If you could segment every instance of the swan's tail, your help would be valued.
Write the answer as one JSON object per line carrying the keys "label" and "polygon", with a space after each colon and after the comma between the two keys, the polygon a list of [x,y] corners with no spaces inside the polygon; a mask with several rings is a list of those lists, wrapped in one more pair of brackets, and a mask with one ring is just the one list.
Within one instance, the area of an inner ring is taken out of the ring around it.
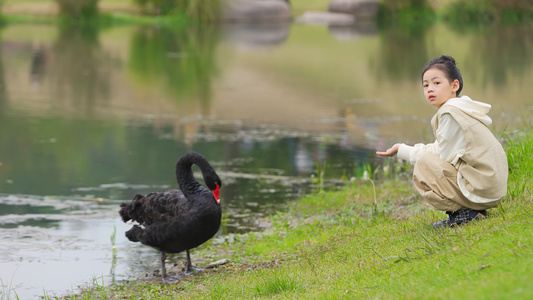
{"label": "swan's tail", "polygon": [[135,225],[129,230],[125,233],[126,236],[130,241],[135,242],[139,242],[140,240],[140,236],[142,235],[143,231],[141,227],[137,225]]}
{"label": "swan's tail", "polygon": [[130,203],[123,203],[120,205],[121,209],[120,209],[119,213],[122,219],[125,223],[131,220],[135,221],[142,222],[142,221],[138,219],[141,214],[142,204],[142,200],[144,196],[140,194],[136,194]]}

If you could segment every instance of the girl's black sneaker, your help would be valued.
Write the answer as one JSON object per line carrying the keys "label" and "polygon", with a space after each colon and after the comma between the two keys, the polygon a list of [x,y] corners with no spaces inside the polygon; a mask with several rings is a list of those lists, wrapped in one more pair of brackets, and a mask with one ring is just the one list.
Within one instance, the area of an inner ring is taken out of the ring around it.
{"label": "girl's black sneaker", "polygon": [[445,211],[448,215],[448,219],[438,222],[432,225],[437,228],[446,227],[450,227],[465,224],[470,222],[473,220],[479,220],[485,218],[487,215],[487,210],[482,210],[464,209],[453,212],[451,211]]}

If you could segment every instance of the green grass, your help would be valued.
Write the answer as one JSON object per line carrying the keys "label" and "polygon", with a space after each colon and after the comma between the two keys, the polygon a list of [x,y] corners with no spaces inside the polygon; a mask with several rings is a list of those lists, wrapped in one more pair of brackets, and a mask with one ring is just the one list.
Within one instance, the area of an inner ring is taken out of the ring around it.
{"label": "green grass", "polygon": [[[489,218],[456,228],[434,229],[430,224],[445,217],[443,213],[430,210],[418,198],[408,182],[389,177],[376,185],[377,204],[374,204],[374,188],[368,180],[358,179],[347,189],[335,192],[323,191],[291,203],[288,211],[272,216],[273,228],[267,232],[243,235],[230,244],[205,246],[196,251],[196,255],[209,253],[212,259],[229,258],[232,262],[215,270],[198,274],[171,285],[163,285],[157,280],[132,282],[103,290],[107,299],[272,299],[337,299],[341,298],[408,299],[428,298],[435,299],[461,298],[466,299],[529,299],[533,297],[533,287],[530,283],[533,279],[533,232],[531,228],[533,216],[531,172],[533,161],[529,150],[533,148],[533,132],[513,134],[506,146],[510,167],[508,194],[497,209],[491,211]],[[85,294],[73,296],[82,299],[99,298],[97,289]]]}
{"label": "green grass", "polygon": [[507,147],[508,149],[507,154],[509,162],[510,176],[507,199],[520,199],[525,194],[531,194],[531,179],[533,176],[532,172],[533,160],[533,156],[531,155],[531,151],[533,144],[533,135],[522,132],[516,132],[512,138],[508,136],[509,143]]}

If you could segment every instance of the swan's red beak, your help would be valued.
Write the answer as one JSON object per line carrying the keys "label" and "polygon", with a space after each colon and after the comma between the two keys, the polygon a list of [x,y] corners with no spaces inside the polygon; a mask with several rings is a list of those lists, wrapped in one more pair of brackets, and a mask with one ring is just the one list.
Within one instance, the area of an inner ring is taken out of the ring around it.
{"label": "swan's red beak", "polygon": [[218,205],[219,203],[220,205],[221,200],[220,202],[220,187],[216,182],[216,188],[213,192],[213,195]]}

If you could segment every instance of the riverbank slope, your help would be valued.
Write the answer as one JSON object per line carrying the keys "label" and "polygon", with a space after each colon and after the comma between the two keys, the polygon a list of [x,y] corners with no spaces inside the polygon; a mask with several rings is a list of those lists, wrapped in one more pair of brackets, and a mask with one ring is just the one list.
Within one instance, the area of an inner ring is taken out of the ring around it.
{"label": "riverbank slope", "polygon": [[109,299],[252,299],[332,299],[347,298],[408,299],[423,298],[442,299],[446,298],[525,299],[533,297],[533,288],[529,283],[533,278],[533,233],[531,229],[533,183],[530,182],[533,159],[529,152],[533,145],[533,132],[515,134],[506,145],[510,166],[508,194],[499,208],[491,210],[489,218],[460,227],[435,229],[430,224],[445,217],[443,213],[430,210],[417,196],[406,180],[395,179],[394,176],[375,186],[371,180],[362,178],[356,180],[345,190],[333,192],[319,192],[290,204],[288,211],[267,219],[273,224],[271,230],[234,237],[219,245],[206,245],[195,251],[195,255],[211,261],[229,259],[229,264],[191,276],[175,283],[164,286],[157,277],[107,287],[101,286],[93,287],[76,297],[84,299],[99,296]]}

